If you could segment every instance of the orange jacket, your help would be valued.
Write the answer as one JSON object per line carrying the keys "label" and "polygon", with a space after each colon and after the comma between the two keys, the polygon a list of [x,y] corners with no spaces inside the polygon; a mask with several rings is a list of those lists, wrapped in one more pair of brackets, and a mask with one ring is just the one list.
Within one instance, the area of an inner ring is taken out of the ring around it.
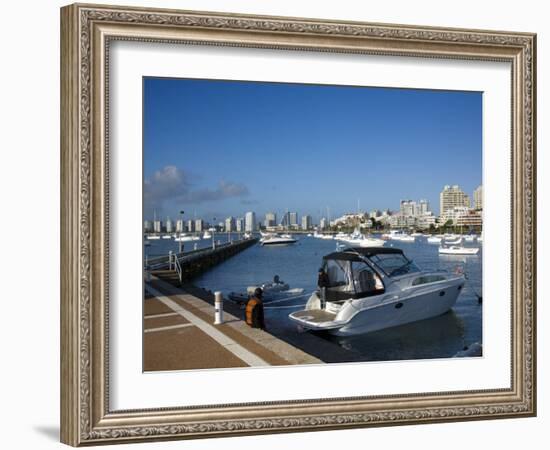
{"label": "orange jacket", "polygon": [[248,301],[246,305],[245,313],[245,317],[246,323],[250,326],[254,328],[258,328],[265,329],[264,315],[263,306],[263,302],[256,297],[251,297]]}

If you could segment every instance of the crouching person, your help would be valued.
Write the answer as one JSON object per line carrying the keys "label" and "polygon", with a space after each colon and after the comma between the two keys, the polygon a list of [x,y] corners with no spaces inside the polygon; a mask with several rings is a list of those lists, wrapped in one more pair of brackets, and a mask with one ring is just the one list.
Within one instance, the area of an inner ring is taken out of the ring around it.
{"label": "crouching person", "polygon": [[261,288],[257,288],[254,292],[254,295],[250,297],[246,305],[245,316],[246,323],[253,328],[265,329],[264,315],[264,311],[262,298],[263,296],[263,292]]}

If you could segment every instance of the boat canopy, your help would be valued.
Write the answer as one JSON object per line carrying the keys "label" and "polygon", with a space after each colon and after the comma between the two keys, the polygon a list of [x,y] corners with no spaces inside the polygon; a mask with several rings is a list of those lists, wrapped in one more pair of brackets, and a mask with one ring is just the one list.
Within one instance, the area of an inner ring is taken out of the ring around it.
{"label": "boat canopy", "polygon": [[353,248],[331,253],[323,257],[324,260],[358,261],[362,261],[362,258],[366,257],[369,258],[376,255],[383,254],[399,254],[403,255],[403,251],[399,249],[395,248],[377,247],[356,247],[358,248]]}
{"label": "boat canopy", "polygon": [[370,247],[366,248],[351,248],[338,252],[334,252],[323,257],[325,264],[331,261],[346,262],[361,262],[366,258],[373,264],[385,275],[392,277],[400,276],[421,271],[414,262],[406,257],[401,249],[381,247]]}
{"label": "boat canopy", "polygon": [[384,292],[384,285],[381,279],[378,275],[365,261],[360,259],[338,258],[325,259],[323,269],[326,275],[325,282],[323,286],[325,289],[324,294],[327,301],[336,302],[376,295]]}

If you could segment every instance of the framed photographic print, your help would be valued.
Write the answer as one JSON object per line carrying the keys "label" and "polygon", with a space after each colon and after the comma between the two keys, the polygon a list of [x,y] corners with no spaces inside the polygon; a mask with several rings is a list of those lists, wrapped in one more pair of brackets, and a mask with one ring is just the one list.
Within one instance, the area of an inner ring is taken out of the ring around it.
{"label": "framed photographic print", "polygon": [[536,36],[529,33],[454,29],[77,4],[61,8],[62,314],[62,441],[73,446],[167,439],[176,439],[529,416],[536,414],[535,283],[535,133]]}

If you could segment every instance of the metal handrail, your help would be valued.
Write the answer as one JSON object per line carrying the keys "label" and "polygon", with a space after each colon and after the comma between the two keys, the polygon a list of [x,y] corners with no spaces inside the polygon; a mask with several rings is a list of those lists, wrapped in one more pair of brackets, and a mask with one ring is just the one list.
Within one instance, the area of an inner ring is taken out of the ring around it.
{"label": "metal handrail", "polygon": [[174,254],[174,268],[178,275],[178,278],[181,285],[182,282],[182,268],[178,257],[177,254]]}

